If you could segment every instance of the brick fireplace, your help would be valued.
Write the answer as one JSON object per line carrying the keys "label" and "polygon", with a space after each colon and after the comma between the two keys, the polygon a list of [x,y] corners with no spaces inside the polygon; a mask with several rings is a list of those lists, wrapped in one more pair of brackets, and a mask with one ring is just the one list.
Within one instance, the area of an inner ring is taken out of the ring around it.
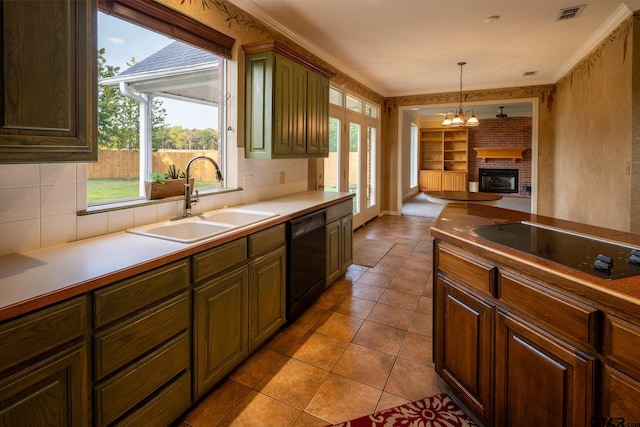
{"label": "brick fireplace", "polygon": [[[469,161],[468,165],[469,181],[474,182],[480,182],[479,169],[500,169],[517,170],[518,180],[518,187],[516,192],[505,194],[505,196],[512,197],[530,198],[532,159],[531,141],[532,135],[532,119],[528,117],[510,117],[506,119],[482,119],[478,127],[469,128]],[[484,162],[477,157],[473,147],[517,147],[526,148],[523,154],[523,158],[516,161],[509,159],[495,159],[487,158]]]}

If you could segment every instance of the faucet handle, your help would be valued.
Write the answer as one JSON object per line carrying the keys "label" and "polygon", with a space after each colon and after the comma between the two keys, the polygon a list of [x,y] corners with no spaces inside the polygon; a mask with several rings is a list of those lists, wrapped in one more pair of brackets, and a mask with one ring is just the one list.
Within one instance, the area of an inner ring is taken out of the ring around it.
{"label": "faucet handle", "polygon": [[195,190],[195,197],[191,199],[191,204],[195,204],[199,202],[199,190]]}

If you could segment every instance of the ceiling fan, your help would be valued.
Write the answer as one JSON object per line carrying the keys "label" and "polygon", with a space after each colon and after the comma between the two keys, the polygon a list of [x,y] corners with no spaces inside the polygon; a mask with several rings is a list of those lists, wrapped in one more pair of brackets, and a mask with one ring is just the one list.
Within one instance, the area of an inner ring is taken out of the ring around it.
{"label": "ceiling fan", "polygon": [[496,118],[501,119],[507,119],[508,117],[508,115],[504,113],[503,112],[503,106],[500,106],[500,113],[498,114],[496,114]]}

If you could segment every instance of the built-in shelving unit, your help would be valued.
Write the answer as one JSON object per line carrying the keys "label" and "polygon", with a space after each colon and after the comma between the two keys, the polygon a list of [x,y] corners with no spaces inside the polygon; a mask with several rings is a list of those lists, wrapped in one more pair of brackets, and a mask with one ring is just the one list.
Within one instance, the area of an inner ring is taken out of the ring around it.
{"label": "built-in shelving unit", "polygon": [[447,129],[443,128],[420,128],[419,167],[420,171],[419,182],[420,189],[424,191],[466,191],[468,166],[468,129],[464,128]]}

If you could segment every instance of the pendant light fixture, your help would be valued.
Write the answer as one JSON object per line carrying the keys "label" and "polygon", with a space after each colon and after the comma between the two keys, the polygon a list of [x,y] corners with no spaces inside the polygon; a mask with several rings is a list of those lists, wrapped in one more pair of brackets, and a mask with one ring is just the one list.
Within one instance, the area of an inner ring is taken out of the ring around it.
{"label": "pendant light fixture", "polygon": [[476,116],[474,115],[473,110],[467,111],[466,115],[470,114],[469,118],[466,118],[465,113],[463,109],[462,102],[462,80],[463,66],[466,65],[466,62],[459,62],[456,64],[460,66],[460,91],[459,106],[457,110],[446,113],[445,119],[442,124],[442,126],[460,127],[464,126],[471,127],[479,126],[479,122]]}

